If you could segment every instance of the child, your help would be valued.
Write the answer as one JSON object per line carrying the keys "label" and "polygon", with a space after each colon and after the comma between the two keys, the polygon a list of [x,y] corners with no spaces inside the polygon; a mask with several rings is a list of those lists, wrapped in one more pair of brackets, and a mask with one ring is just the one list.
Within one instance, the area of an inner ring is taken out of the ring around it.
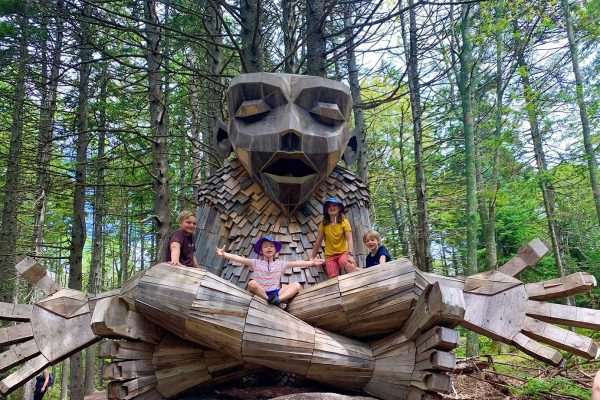
{"label": "child", "polygon": [[385,263],[392,260],[392,258],[385,246],[381,245],[381,236],[377,231],[371,230],[363,235],[363,241],[368,249],[369,249],[369,253],[366,258],[366,268]]}
{"label": "child", "polygon": [[312,251],[311,259],[314,259],[321,248],[322,241],[325,240],[325,256],[326,272],[329,278],[338,277],[341,267],[347,273],[354,272],[356,268],[353,256],[354,250],[351,227],[348,220],[344,215],[344,204],[336,198],[327,198],[323,204],[323,221],[320,223],[317,238]]}
{"label": "child", "polygon": [[200,267],[195,257],[195,245],[194,234],[197,224],[197,220],[195,212],[191,210],[183,210],[179,215],[178,220],[179,224],[179,228],[170,235],[167,247],[165,261],[174,266],[185,266],[197,268]]}
{"label": "child", "polygon": [[227,259],[250,267],[253,272],[253,277],[248,284],[248,290],[252,293],[266,300],[271,304],[280,306],[280,308],[285,309],[287,305],[286,301],[292,298],[300,291],[301,287],[300,283],[294,282],[282,288],[280,280],[287,268],[300,267],[308,267],[314,265],[320,265],[325,261],[321,259],[313,259],[309,261],[296,261],[284,262],[275,260],[277,254],[281,249],[281,243],[270,236],[261,237],[254,245],[253,250],[260,257],[257,259],[251,259],[225,252],[225,246],[216,249],[217,254]]}

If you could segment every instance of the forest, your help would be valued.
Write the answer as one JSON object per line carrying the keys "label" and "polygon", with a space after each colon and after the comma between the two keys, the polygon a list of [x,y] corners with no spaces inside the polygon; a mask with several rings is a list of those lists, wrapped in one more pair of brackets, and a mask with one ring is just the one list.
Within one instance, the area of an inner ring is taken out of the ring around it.
{"label": "forest", "polygon": [[[371,189],[371,223],[395,258],[408,257],[422,270],[459,277],[498,267],[533,238],[542,238],[553,252],[521,279],[537,281],[580,271],[600,275],[600,191],[596,156],[600,119],[600,0],[397,0],[282,0],[278,1],[232,0],[0,0],[0,302],[35,302],[41,296],[15,275],[15,260],[24,254],[38,257],[62,286],[94,293],[117,288],[134,273],[163,259],[164,244],[181,209],[195,209],[200,185],[225,162],[213,146],[212,133],[228,118],[224,97],[230,79],[242,73],[262,71],[314,75],[342,81],[350,87],[354,104],[353,123],[357,147],[357,163],[349,166]],[[93,350],[71,358],[71,379],[63,367],[63,399],[70,381],[71,399],[81,399],[97,385]],[[598,291],[570,299],[578,305],[598,309]]]}

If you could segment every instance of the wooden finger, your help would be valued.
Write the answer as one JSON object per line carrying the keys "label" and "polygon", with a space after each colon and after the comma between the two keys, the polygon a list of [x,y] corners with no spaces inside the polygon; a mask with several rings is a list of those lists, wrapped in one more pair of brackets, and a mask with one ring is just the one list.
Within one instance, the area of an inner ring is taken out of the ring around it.
{"label": "wooden finger", "polygon": [[32,339],[12,346],[9,349],[0,354],[0,372],[12,367],[34,357],[40,353],[38,346],[35,341]]}
{"label": "wooden finger", "polygon": [[142,359],[152,359],[153,355],[154,345],[148,343],[123,340],[105,340],[100,345],[98,353],[98,358],[111,359],[127,359],[131,360]]}
{"label": "wooden finger", "polygon": [[27,381],[41,372],[45,367],[49,365],[49,360],[42,354],[40,354],[27,361],[17,370],[5,378],[0,383],[0,394],[4,396],[19,388]]}
{"label": "wooden finger", "polygon": [[109,383],[107,387],[108,398],[115,399],[163,399],[164,397],[157,392],[155,388],[156,386],[156,378],[153,376],[146,376],[122,382],[114,381]]}
{"label": "wooden finger", "polygon": [[21,321],[27,321],[31,320],[33,311],[33,305],[25,304],[19,304],[0,302],[0,320]]}
{"label": "wooden finger", "polygon": [[35,286],[47,295],[51,295],[61,290],[63,288],[55,282],[48,274],[46,269],[35,259],[31,257],[24,257],[15,267],[20,275],[31,284]]}
{"label": "wooden finger", "polygon": [[519,250],[516,256],[499,268],[499,271],[505,274],[513,277],[517,275],[525,269],[538,263],[549,251],[549,250],[545,243],[539,239],[534,239]]}
{"label": "wooden finger", "polygon": [[524,352],[532,357],[553,365],[561,365],[564,361],[560,352],[542,344],[531,338],[519,332],[512,340],[512,344],[514,345]]}
{"label": "wooden finger", "polygon": [[588,359],[592,359],[597,355],[598,347],[591,338],[580,335],[576,333],[530,317],[526,317],[523,325],[522,332],[526,335],[532,338],[559,348]]}
{"label": "wooden finger", "polygon": [[564,277],[525,285],[525,289],[530,300],[550,300],[587,292],[596,286],[597,282],[594,276],[587,273],[579,272]]}
{"label": "wooden finger", "polygon": [[22,342],[27,340],[33,338],[33,332],[31,323],[23,323],[0,329],[0,347],[8,346],[13,344]]}
{"label": "wooden finger", "polygon": [[537,319],[547,322],[577,327],[600,330],[600,310],[569,306],[560,304],[535,301],[530,299],[527,304],[526,314]]}

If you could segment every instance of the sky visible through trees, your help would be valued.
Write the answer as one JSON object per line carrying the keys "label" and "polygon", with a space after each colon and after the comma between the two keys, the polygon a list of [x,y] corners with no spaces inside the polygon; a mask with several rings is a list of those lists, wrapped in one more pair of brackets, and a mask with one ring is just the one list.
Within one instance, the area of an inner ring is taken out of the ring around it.
{"label": "sky visible through trees", "polygon": [[[362,113],[356,132],[362,167],[351,166],[370,186],[372,198],[372,222],[395,257],[409,256],[422,269],[453,275],[490,269],[504,262],[529,240],[539,236],[555,250],[532,274],[536,280],[581,270],[597,275],[600,268],[600,192],[595,197],[600,95],[599,0],[465,1],[370,1],[278,0],[265,2],[225,0],[117,1],[87,0],[0,1],[0,272],[5,278],[0,289],[3,302],[27,296],[28,288],[15,285],[14,260],[21,254],[39,255],[61,284],[102,291],[117,287],[137,270],[153,264],[179,209],[195,207],[196,187],[224,163],[212,143],[212,131],[227,118],[223,95],[230,79],[240,73],[262,71],[321,75],[353,86],[355,105]],[[579,304],[597,307],[597,296],[576,298]]]}

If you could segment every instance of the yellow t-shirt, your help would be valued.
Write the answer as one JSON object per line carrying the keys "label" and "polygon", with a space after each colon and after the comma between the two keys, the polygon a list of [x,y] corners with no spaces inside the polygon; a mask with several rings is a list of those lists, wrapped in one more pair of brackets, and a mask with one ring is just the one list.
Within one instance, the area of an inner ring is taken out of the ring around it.
{"label": "yellow t-shirt", "polygon": [[328,257],[343,253],[348,251],[348,244],[345,237],[345,232],[351,232],[351,227],[348,219],[344,219],[341,223],[334,224],[332,223],[325,225],[321,222],[319,229],[324,232],[325,248],[325,256]]}

